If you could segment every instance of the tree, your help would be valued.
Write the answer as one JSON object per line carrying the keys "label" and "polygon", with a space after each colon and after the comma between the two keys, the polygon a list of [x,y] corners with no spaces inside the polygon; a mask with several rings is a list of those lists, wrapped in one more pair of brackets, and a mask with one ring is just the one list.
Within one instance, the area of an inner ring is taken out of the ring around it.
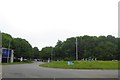
{"label": "tree", "polygon": [[[61,53],[60,54],[63,61],[63,59],[66,60],[75,60],[75,46],[76,40],[73,36],[72,38],[68,38],[67,40],[63,42],[60,48],[61,48]],[[56,51],[56,53],[57,53],[57,52]]]}
{"label": "tree", "polygon": [[40,57],[40,53],[38,48],[36,47],[34,47],[33,50],[33,56],[34,54],[33,58],[35,59],[39,59]]}
{"label": "tree", "polygon": [[8,48],[10,46],[10,42],[11,43],[13,39],[12,36],[6,33],[2,33],[2,46],[6,48]]}
{"label": "tree", "polygon": [[[83,58],[90,58],[88,57],[96,58],[100,60],[107,60],[118,59],[118,55],[120,51],[119,49],[118,51],[118,39],[111,35],[105,36],[98,36],[100,37],[92,36],[85,35],[83,36],[77,37],[78,41],[78,50],[79,60]],[[55,50],[56,59],[65,60],[75,60],[75,37],[70,37],[72,38],[68,38],[65,42],[64,40],[63,42],[59,40],[54,48],[55,49],[54,52]]]}
{"label": "tree", "polygon": [[51,55],[52,47],[46,47],[42,48],[42,50],[40,51],[40,55],[41,59],[46,60],[50,59],[51,57]]}
{"label": "tree", "polygon": [[[22,57],[30,59],[31,58],[40,58],[44,60],[48,60],[46,59],[50,58],[54,60],[75,60],[76,46],[76,37],[67,38],[65,41],[62,41],[58,40],[58,41],[55,46],[56,47],[44,47],[40,52],[39,49],[36,47],[32,48],[31,44],[26,40],[21,38],[14,38],[10,35],[5,33],[2,33],[2,39],[3,47],[4,47],[8,48],[10,45],[10,48],[14,49],[15,54],[14,52],[15,57]],[[119,47],[120,45],[120,38],[115,38],[115,37],[111,35],[105,36],[98,36],[100,37],[93,36],[83,35],[85,36],[81,36],[77,37],[78,41],[78,54],[79,58],[77,59],[81,60],[83,58],[90,58],[88,57],[96,58],[100,60],[108,60],[119,59],[120,51]]]}
{"label": "tree", "polygon": [[60,60],[64,58],[63,56],[62,47],[63,45],[62,44],[63,42],[59,40],[58,41],[54,49],[53,50],[53,55],[52,55],[55,61],[56,60]]}
{"label": "tree", "polygon": [[33,57],[32,47],[29,43],[29,42],[24,39],[18,38],[14,38],[12,42],[12,49],[14,49],[14,53],[15,57],[23,57],[29,59]]}
{"label": "tree", "polygon": [[[36,55],[33,55],[33,52],[31,44],[26,40],[21,38],[13,38],[10,34],[4,33],[2,33],[2,47],[9,48],[13,49],[14,51],[14,55],[16,58],[21,57],[23,57],[29,59],[34,57]],[[39,56],[37,54],[39,53],[37,52],[36,56]],[[36,47],[35,50],[37,49],[37,51],[39,51]]]}

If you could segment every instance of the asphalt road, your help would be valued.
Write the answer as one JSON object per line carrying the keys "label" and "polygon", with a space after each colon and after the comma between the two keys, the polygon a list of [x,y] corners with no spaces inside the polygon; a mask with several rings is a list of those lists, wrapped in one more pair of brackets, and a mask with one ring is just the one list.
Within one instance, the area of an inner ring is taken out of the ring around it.
{"label": "asphalt road", "polygon": [[36,62],[31,64],[26,64],[10,65],[3,65],[2,68],[2,77],[5,78],[117,78],[118,76],[118,70],[89,70],[73,69],[61,69],[49,68],[39,67],[39,64],[42,64],[42,62]]}

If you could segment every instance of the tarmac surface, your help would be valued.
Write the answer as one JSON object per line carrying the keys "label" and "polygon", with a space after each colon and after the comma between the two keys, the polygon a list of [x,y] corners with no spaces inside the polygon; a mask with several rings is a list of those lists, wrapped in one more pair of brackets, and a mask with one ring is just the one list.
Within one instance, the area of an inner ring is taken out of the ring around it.
{"label": "tarmac surface", "polygon": [[41,64],[44,62],[35,62],[31,64],[23,64],[7,65],[3,65],[2,68],[2,77],[5,78],[118,78],[118,70],[92,70],[76,69],[61,69],[51,68],[39,67],[39,64]]}

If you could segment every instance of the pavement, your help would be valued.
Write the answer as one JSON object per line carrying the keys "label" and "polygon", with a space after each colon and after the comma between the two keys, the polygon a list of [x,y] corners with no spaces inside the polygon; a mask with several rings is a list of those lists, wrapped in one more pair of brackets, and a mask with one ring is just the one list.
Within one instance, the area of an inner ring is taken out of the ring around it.
{"label": "pavement", "polygon": [[43,62],[35,62],[31,64],[23,64],[7,65],[3,65],[2,68],[2,77],[5,78],[118,78],[118,70],[92,70],[76,69],[61,69],[51,68],[39,67],[39,64],[43,64]]}

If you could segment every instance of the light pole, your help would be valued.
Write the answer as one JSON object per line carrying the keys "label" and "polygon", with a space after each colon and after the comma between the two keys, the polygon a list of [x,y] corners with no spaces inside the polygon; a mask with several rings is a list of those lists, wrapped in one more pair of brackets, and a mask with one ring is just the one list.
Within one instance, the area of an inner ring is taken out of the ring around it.
{"label": "light pole", "polygon": [[7,64],[9,62],[9,58],[10,50],[10,41],[9,39],[8,51],[7,60]]}
{"label": "light pole", "polygon": [[[2,48],[2,34],[0,29],[0,48]],[[2,51],[1,52],[2,54]]]}
{"label": "light pole", "polygon": [[77,37],[76,38],[76,62],[78,59],[78,48]]}
{"label": "light pole", "polygon": [[51,62],[53,58],[53,48],[51,48]]}

